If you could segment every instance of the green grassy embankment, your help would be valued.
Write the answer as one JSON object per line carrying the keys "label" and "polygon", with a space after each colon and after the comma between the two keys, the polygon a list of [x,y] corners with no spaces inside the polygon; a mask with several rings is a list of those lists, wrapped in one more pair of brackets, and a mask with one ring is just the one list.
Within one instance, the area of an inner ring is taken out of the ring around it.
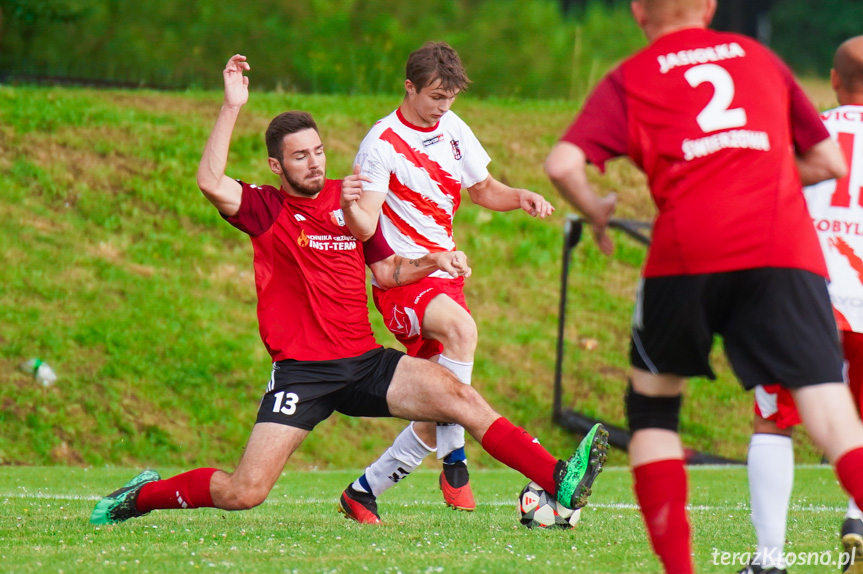
{"label": "green grassy embankment", "polygon": [[[141,465],[233,465],[244,444],[269,373],[269,360],[257,333],[249,238],[224,223],[195,187],[195,168],[222,99],[219,92],[169,93],[0,86],[0,264],[0,427],[0,462],[10,464]],[[498,179],[542,193],[559,207],[551,220],[535,221],[522,212],[494,213],[472,206],[467,196],[456,219],[456,239],[471,259],[474,272],[466,294],[481,332],[473,383],[498,410],[537,435],[552,452],[564,457],[578,440],[550,423],[556,336],[564,207],[541,171],[545,156],[575,112],[568,102],[476,101],[465,95],[454,108],[472,126],[493,159],[490,169]],[[565,403],[621,425],[629,317],[643,249],[620,236],[616,256],[604,259],[587,238],[576,251],[570,279]],[[228,174],[264,184],[274,181],[266,165],[262,134],[271,117],[287,109],[305,109],[316,115],[328,153],[328,175],[334,179],[349,173],[355,150],[368,127],[398,104],[398,98],[293,95],[254,92],[234,136]],[[686,445],[735,458],[745,457],[752,398],[740,392],[722,361],[717,361],[718,382],[693,381],[685,403],[682,430]],[[292,468],[365,466],[391,439],[404,423],[387,420],[356,420],[337,415],[317,428],[289,464]],[[648,219],[652,213],[641,175],[623,161],[613,164],[605,178],[594,178],[599,188],[622,195],[618,216]],[[37,355],[52,365],[60,376],[56,385],[46,389],[15,369],[20,362]],[[380,342],[395,344],[372,309],[371,317]],[[471,441],[468,456],[478,464],[495,464]],[[803,440],[797,461],[810,463],[820,458]],[[592,351],[580,343],[589,338],[599,343]],[[625,457],[617,452],[611,462],[622,463]]]}

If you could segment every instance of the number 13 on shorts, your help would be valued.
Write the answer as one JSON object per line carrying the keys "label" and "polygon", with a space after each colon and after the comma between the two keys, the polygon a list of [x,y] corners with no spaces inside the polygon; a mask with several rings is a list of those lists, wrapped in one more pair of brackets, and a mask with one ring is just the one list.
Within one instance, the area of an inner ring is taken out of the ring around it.
{"label": "number 13 on shorts", "polygon": [[274,394],[274,403],[272,412],[279,413],[290,416],[296,412],[297,404],[299,398],[297,393],[281,391]]}

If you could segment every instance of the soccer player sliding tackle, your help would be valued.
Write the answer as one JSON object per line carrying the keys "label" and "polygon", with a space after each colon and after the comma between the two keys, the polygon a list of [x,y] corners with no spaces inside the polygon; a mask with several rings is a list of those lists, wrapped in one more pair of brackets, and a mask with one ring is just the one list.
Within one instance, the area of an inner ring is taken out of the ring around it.
{"label": "soccer player sliding tackle", "polygon": [[[273,119],[265,134],[269,166],[280,186],[248,184],[225,176],[231,136],[241,109],[249,99],[246,57],[235,54],[224,69],[225,99],[200,161],[197,179],[199,188],[227,222],[251,236],[258,301],[258,319],[262,340],[273,360],[271,378],[258,408],[257,420],[234,472],[201,467],[164,480],[153,470],[144,471],[121,488],[99,500],[89,518],[93,524],[117,523],[160,509],[187,509],[211,507],[227,510],[251,509],[264,501],[281,474],[288,459],[317,424],[336,412],[355,417],[398,417],[406,420],[459,423],[495,458],[552,492],[560,503],[575,510],[585,504],[606,457],[607,433],[600,428],[566,461],[554,458],[531,436],[493,410],[472,387],[461,383],[450,371],[430,361],[414,358],[376,344],[369,322],[365,282],[365,264],[405,264],[405,259],[397,259],[387,244],[371,237],[365,246],[348,231],[340,207],[341,181],[326,179],[326,154],[314,120],[305,112],[286,112]],[[427,256],[421,269],[411,261],[402,271],[415,279],[438,268],[457,275],[467,271],[457,255]]]}

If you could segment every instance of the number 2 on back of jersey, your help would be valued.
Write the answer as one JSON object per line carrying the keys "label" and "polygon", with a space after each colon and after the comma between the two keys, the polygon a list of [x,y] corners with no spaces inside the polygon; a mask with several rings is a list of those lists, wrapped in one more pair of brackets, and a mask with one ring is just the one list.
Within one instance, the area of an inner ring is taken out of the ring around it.
{"label": "number 2 on back of jersey", "polygon": [[[715,64],[702,64],[689,69],[683,76],[694,89],[706,81],[714,87],[713,97],[695,119],[700,127],[705,133],[726,129],[742,127],[747,123],[746,111],[742,108],[728,109],[734,99],[735,87],[733,78],[724,68]],[[850,170],[846,176],[836,181],[836,187],[831,199],[831,205],[835,207],[850,207],[851,202],[850,183]],[[851,167],[855,135],[851,133],[838,133],[837,140],[847,163]],[[858,192],[858,203],[863,207],[863,186]]]}
{"label": "number 2 on back of jersey", "polygon": [[742,108],[729,109],[735,95],[735,87],[733,77],[722,67],[715,64],[702,64],[689,69],[683,76],[694,89],[706,81],[714,87],[713,97],[698,115],[696,121],[703,132],[708,133],[724,129],[737,128],[746,125],[747,121],[746,111]]}

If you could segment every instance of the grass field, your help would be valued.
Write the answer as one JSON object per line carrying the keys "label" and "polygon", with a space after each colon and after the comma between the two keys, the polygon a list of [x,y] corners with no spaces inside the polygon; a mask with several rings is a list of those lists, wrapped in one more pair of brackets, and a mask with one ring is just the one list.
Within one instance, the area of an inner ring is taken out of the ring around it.
{"label": "grass field", "polygon": [[[0,293],[0,464],[145,465],[230,465],[244,443],[269,371],[268,357],[258,336],[249,239],[223,222],[195,187],[195,169],[223,96],[218,92],[161,93],[148,91],[0,86],[0,266],[4,274]],[[468,93],[454,108],[473,128],[493,159],[490,168],[495,178],[542,193],[559,208],[551,218],[540,222],[520,213],[494,213],[464,201],[454,222],[459,247],[469,255],[474,273],[464,289],[480,332],[472,384],[502,413],[539,436],[552,453],[565,456],[579,440],[550,422],[556,339],[563,221],[568,211],[541,170],[546,154],[574,115],[574,103],[560,101],[477,100]],[[622,394],[625,389],[630,316],[644,248],[620,238],[614,258],[603,257],[588,237],[574,253],[570,281],[563,405],[623,426]],[[258,183],[270,182],[261,135],[272,116],[287,109],[306,109],[316,116],[326,145],[330,178],[349,173],[356,148],[370,125],[398,104],[398,96],[327,96],[253,92],[234,135],[228,174]],[[681,431],[686,446],[741,460],[748,444],[752,404],[717,353],[718,381],[692,380],[684,402]],[[291,470],[364,466],[388,444],[403,425],[395,421],[360,421],[335,416],[310,437],[289,464]],[[601,192],[615,191],[622,197],[617,216],[650,220],[652,209],[642,176],[625,160],[611,163],[606,177],[590,176]],[[16,369],[19,363],[39,356],[57,369],[59,382],[47,390]],[[822,458],[801,432],[796,460],[813,464]],[[822,82],[806,86],[819,108],[831,105],[829,88]],[[374,310],[369,317],[382,344],[397,345]],[[477,466],[497,465],[471,441],[468,454]],[[625,464],[624,454],[614,450],[611,463]]]}
{"label": "grass field", "polygon": [[[513,501],[526,480],[496,463],[471,440],[467,444],[479,507],[476,513],[455,515],[440,503],[435,473],[425,469],[383,498],[381,510],[386,526],[374,529],[344,521],[333,511],[339,493],[357,472],[386,446],[405,423],[334,417],[320,425],[291,460],[268,503],[250,512],[160,512],[118,527],[94,528],[86,520],[96,499],[127,481],[141,467],[231,466],[245,443],[270,366],[258,335],[249,240],[225,224],[194,186],[194,170],[222,98],[215,92],[174,93],[0,86],[0,383],[0,572],[167,572],[211,570],[238,572],[657,572],[658,566],[645,539],[626,470],[608,469],[579,527],[573,532],[531,532],[517,525]],[[566,457],[579,440],[550,421],[564,207],[542,172],[542,160],[575,111],[570,102],[478,101],[466,97],[455,105],[495,158],[490,167],[496,178],[540,192],[560,207],[550,221],[536,221],[520,213],[490,213],[465,202],[455,221],[460,246],[471,258],[474,274],[465,290],[481,332],[473,383],[500,412],[530,431],[555,455]],[[575,251],[570,281],[564,404],[622,426],[629,319],[643,248],[621,239],[613,259],[602,257],[589,239]],[[348,174],[355,149],[370,124],[397,105],[397,98],[254,93],[234,137],[228,174],[261,183],[269,180],[260,136],[270,118],[284,109],[307,109],[318,118],[328,150],[328,176]],[[744,468],[692,469],[692,496],[696,562],[700,572],[733,572],[740,564],[712,564],[713,552],[746,552],[753,541]],[[742,393],[717,352],[718,381],[692,380],[684,404],[681,431],[686,445],[743,460],[750,431],[752,398]],[[789,528],[792,552],[827,552],[827,561],[838,558],[838,534],[844,500],[828,467],[799,467]],[[605,177],[590,176],[601,191],[620,193],[620,216],[649,220],[652,212],[641,177],[626,162],[616,162]],[[15,367],[34,355],[42,357],[58,370],[58,384],[44,389]],[[822,458],[801,433],[796,460],[809,464]],[[829,89],[806,85],[819,108],[829,106]],[[380,342],[393,344],[376,311],[370,315]],[[829,572],[834,567],[794,567],[793,572]],[[614,450],[609,464],[625,464],[625,455]]]}
{"label": "grass field", "polygon": [[[532,572],[627,573],[659,572],[659,565],[650,551],[632,494],[630,474],[625,467],[608,467],[596,484],[593,498],[573,531],[533,531],[518,525],[514,499],[526,480],[510,469],[476,471],[473,488],[479,503],[474,513],[457,513],[443,506],[433,472],[422,470],[381,497],[379,510],[385,524],[378,527],[358,525],[336,513],[336,501],[343,488],[357,476],[358,470],[285,472],[264,505],[244,513],[204,509],[193,511],[160,511],[119,525],[95,527],[87,521],[95,500],[126,482],[139,471],[127,468],[5,467],[0,474],[0,571],[7,572],[279,572],[296,573],[409,572]],[[690,514],[694,530],[694,550],[697,572],[727,574],[741,568],[732,553],[748,553],[755,541],[750,521],[745,467],[701,467],[690,469]],[[787,553],[793,553],[798,564],[790,570],[795,573],[835,572],[840,548],[838,533],[846,503],[829,466],[798,466],[789,520]],[[166,478],[177,471],[158,469]]]}

